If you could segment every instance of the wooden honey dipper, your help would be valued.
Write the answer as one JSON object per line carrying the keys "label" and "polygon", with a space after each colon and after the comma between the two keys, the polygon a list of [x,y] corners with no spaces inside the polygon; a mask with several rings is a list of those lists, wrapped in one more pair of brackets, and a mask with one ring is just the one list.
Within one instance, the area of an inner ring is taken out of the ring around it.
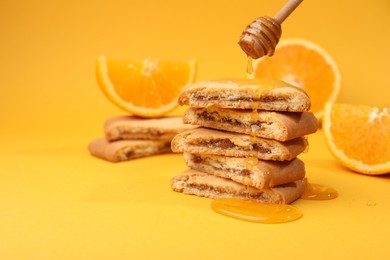
{"label": "wooden honey dipper", "polygon": [[257,59],[263,56],[267,55],[272,56],[278,43],[281,36],[281,24],[296,8],[303,0],[289,0],[279,11],[273,18],[266,16],[258,18],[245,28],[239,40],[239,44],[241,48],[249,57],[253,59]]}

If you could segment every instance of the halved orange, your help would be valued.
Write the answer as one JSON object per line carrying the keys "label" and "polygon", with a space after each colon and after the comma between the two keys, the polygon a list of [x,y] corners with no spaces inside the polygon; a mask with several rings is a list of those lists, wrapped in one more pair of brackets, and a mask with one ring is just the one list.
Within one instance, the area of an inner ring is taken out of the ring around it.
{"label": "halved orange", "polygon": [[97,62],[97,78],[100,88],[109,100],[118,107],[131,114],[143,117],[160,117],[170,112],[178,107],[177,98],[183,87],[194,81],[196,72],[196,62],[192,60],[186,61],[170,61],[155,59],[134,60],[126,59],[116,59],[99,56]]}
{"label": "halved orange", "polygon": [[328,146],[333,155],[345,166],[357,172],[372,175],[376,175],[390,173],[390,108],[382,108],[367,106],[336,103],[329,103],[325,106],[323,122],[323,128]]}
{"label": "halved orange", "polygon": [[284,40],[279,43],[273,56],[266,56],[256,60],[253,63],[253,73],[249,74],[249,77],[256,78],[274,78],[279,79],[303,89],[307,92],[312,102],[311,111],[316,115],[318,119],[322,119],[323,109],[326,102],[334,102],[339,94],[341,77],[339,70],[336,64],[329,54],[315,43],[301,39],[292,39],[288,40]]}

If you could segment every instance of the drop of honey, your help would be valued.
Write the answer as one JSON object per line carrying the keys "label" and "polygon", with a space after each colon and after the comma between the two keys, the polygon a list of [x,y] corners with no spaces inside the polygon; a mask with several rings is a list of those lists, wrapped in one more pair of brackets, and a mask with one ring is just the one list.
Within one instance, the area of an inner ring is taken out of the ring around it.
{"label": "drop of honey", "polygon": [[338,194],[336,190],[332,188],[322,185],[318,184],[308,183],[306,186],[305,190],[301,197],[301,199],[312,200],[329,200],[338,197]]}
{"label": "drop of honey", "polygon": [[251,126],[251,135],[255,135],[256,131],[258,131],[260,128],[260,126],[256,124],[251,124],[250,128]]}
{"label": "drop of honey", "polygon": [[251,222],[260,223],[266,223],[270,224],[283,223],[294,221],[302,217],[302,212],[298,209],[290,205],[286,204],[272,204],[258,203],[254,201],[228,198],[222,199],[217,199],[212,202],[211,205],[212,210],[219,214],[240,220]]}
{"label": "drop of honey", "polygon": [[245,165],[246,169],[250,171],[257,165],[259,161],[257,157],[253,156],[248,156],[250,157],[246,157],[244,161],[245,161]]}
{"label": "drop of honey", "polygon": [[246,71],[248,74],[252,74],[253,72],[253,61],[251,57],[249,55],[247,58],[247,66]]}

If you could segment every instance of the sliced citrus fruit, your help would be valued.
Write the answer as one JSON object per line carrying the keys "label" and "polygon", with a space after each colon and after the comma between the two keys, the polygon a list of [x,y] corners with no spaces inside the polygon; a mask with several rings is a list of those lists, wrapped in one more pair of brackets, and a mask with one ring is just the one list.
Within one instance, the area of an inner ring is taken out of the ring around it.
{"label": "sliced citrus fruit", "polygon": [[194,81],[196,72],[196,62],[192,60],[180,62],[176,61],[165,61],[156,59],[133,60],[108,58],[104,56],[99,56],[97,62],[97,79],[100,87],[108,99],[120,108],[134,115],[145,117],[156,117],[163,116],[178,107],[177,98],[183,87]]}
{"label": "sliced citrus fruit", "polygon": [[382,108],[359,105],[344,104],[336,103],[329,103],[325,106],[323,122],[323,128],[329,149],[338,160],[347,167],[360,173],[374,175],[390,173],[390,108]]}
{"label": "sliced citrus fruit", "polygon": [[301,39],[291,39],[289,40],[284,40],[279,43],[273,56],[266,56],[256,60],[253,63],[253,73],[249,74],[249,77],[256,78],[276,78],[301,88],[305,90],[310,97],[312,102],[311,111],[316,115],[318,119],[322,119],[323,109],[326,102],[334,102],[338,95],[340,87],[340,72],[335,62],[327,52],[317,45],[309,41]]}

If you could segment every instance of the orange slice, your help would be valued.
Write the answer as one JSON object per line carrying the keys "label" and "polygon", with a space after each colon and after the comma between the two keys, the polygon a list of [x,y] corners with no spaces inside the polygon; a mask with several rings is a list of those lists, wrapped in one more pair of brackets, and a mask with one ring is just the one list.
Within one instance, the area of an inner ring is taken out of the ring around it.
{"label": "orange slice", "polygon": [[196,72],[196,63],[192,60],[183,62],[171,61],[166,61],[155,59],[134,60],[105,58],[105,56],[100,56],[97,61],[97,78],[100,88],[111,102],[120,108],[134,115],[145,117],[157,117],[165,115],[178,107],[177,98],[183,87],[194,81]]}
{"label": "orange slice", "polygon": [[338,68],[329,54],[325,52],[322,48],[315,44],[306,40],[300,39],[283,40],[279,43],[273,56],[266,56],[253,62],[253,73],[249,74],[249,77],[256,78],[276,78],[301,88],[307,92],[312,102],[311,111],[316,115],[318,119],[321,119],[323,114],[323,108],[326,102],[334,102],[339,93],[340,87],[340,73]]}
{"label": "orange slice", "polygon": [[374,175],[390,173],[390,108],[382,108],[366,106],[334,103],[334,104],[329,103],[325,106],[323,122],[323,128],[328,146],[335,157],[345,166],[359,173]]}

